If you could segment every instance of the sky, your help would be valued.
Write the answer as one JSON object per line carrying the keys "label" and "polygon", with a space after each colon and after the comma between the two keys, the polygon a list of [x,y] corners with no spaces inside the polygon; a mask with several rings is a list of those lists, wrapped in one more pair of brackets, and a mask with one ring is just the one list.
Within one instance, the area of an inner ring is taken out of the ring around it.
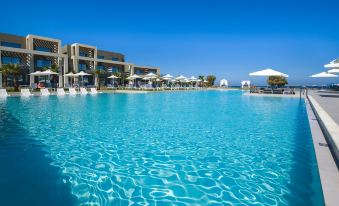
{"label": "sky", "polygon": [[48,1],[34,0],[28,1],[24,4],[17,0],[1,1],[1,27],[0,32],[21,35],[33,34],[61,39],[63,44],[80,43],[97,46],[98,49],[108,50],[123,53],[127,62],[131,62],[140,65],[160,67],[163,74],[194,76],[203,75],[216,75],[218,80],[225,78],[233,85],[239,85],[242,80],[250,80],[255,84],[265,84],[266,79],[261,77],[250,77],[248,73],[267,68],[271,68],[289,74],[289,85],[339,83],[339,78],[316,79],[309,76],[326,70],[323,66],[339,56],[339,1],[287,0],[181,0],[94,0],[72,1],[68,0]]}

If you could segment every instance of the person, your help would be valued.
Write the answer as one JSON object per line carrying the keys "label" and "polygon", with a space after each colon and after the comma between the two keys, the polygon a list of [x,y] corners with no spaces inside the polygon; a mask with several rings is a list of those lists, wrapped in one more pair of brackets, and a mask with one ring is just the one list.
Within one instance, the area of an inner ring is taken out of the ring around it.
{"label": "person", "polygon": [[44,86],[42,82],[39,82],[37,86],[38,89],[44,88]]}

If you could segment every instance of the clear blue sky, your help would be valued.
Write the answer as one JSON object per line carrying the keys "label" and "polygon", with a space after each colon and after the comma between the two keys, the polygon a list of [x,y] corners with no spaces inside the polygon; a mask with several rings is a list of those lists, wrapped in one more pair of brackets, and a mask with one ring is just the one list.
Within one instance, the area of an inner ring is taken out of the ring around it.
{"label": "clear blue sky", "polygon": [[1,1],[1,32],[12,33],[20,35],[33,34],[58,38],[62,40],[63,44],[76,42],[95,45],[100,49],[110,50],[120,52],[126,55],[126,61],[142,65],[159,66],[163,74],[168,73],[175,75],[182,74],[186,75],[213,74],[219,78],[226,78],[234,85],[238,85],[241,80],[249,79],[258,84],[264,83],[266,79],[249,77],[248,73],[269,67],[290,74],[289,83],[294,84],[339,82],[339,79],[312,79],[307,76],[315,73],[325,71],[323,65],[339,56],[339,1],[285,0],[274,1],[252,0],[245,1],[241,0],[224,1],[208,0],[204,1],[154,0],[129,0],[109,1],[97,0],[75,2],[70,0],[46,1],[27,0],[24,5],[18,0]]}

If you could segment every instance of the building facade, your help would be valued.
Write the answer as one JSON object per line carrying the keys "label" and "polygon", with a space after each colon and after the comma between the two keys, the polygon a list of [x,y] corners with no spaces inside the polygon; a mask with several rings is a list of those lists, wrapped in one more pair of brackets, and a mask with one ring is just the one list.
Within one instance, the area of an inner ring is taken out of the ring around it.
{"label": "building facade", "polygon": [[25,37],[10,34],[0,33],[0,68],[6,64],[17,64],[20,66],[21,72],[19,80],[20,85],[25,85],[30,86],[38,81],[37,77],[31,76],[29,74],[36,71],[40,71],[45,68],[49,68],[53,65],[57,67],[59,75],[58,82],[59,86],[64,86],[68,84],[69,79],[63,75],[71,71],[75,73],[82,71],[93,75],[84,77],[88,85],[96,85],[97,83],[94,74],[95,70],[100,70],[100,83],[103,84],[109,83],[107,77],[112,74],[117,73],[121,74],[122,77],[126,77],[133,74],[145,75],[151,72],[160,75],[160,68],[154,67],[138,66],[133,63],[125,62],[125,55],[115,52],[100,50],[95,46],[88,45],[77,43],[62,46],[61,40],[57,39],[33,35],[30,34]]}

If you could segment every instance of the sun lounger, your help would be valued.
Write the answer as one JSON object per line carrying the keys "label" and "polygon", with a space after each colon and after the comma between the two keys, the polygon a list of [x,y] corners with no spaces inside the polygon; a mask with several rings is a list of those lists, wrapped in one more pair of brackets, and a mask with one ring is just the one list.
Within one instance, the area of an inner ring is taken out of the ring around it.
{"label": "sun lounger", "polygon": [[7,89],[0,89],[0,98],[7,98],[5,97],[9,96],[6,90]]}
{"label": "sun lounger", "polygon": [[271,89],[264,89],[263,92],[265,94],[273,94],[273,90]]}
{"label": "sun lounger", "polygon": [[31,96],[32,94],[29,89],[21,89],[21,93],[20,91],[21,95],[22,96]]}
{"label": "sun lounger", "polygon": [[41,88],[40,90],[41,96],[49,96],[50,94],[49,90],[46,88]]}
{"label": "sun lounger", "polygon": [[84,95],[88,94],[88,92],[86,88],[80,88],[80,92],[83,96]]}
{"label": "sun lounger", "polygon": [[97,94],[98,92],[96,88],[90,88],[90,94]]}
{"label": "sun lounger", "polygon": [[69,94],[72,95],[77,95],[78,94],[76,90],[74,89],[76,88],[69,88]]}
{"label": "sun lounger", "polygon": [[57,94],[58,96],[62,96],[66,94],[63,88],[57,88]]}
{"label": "sun lounger", "polygon": [[273,92],[273,94],[283,94],[284,90],[285,89],[274,89]]}

